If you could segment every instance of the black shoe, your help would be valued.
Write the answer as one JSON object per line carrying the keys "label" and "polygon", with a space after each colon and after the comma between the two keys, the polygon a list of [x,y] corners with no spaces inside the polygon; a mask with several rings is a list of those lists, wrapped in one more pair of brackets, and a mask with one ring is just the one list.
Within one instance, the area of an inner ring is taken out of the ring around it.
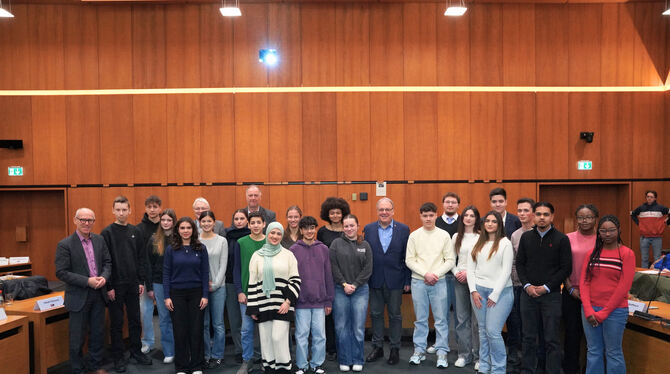
{"label": "black shoe", "polygon": [[366,357],[366,362],[374,362],[383,357],[384,355],[383,348],[381,347],[374,347],[372,352]]}
{"label": "black shoe", "polygon": [[150,357],[140,352],[141,353],[135,353],[131,354],[131,358],[135,361],[136,364],[143,365],[152,365],[152,361]]}
{"label": "black shoe", "polygon": [[241,353],[235,355],[235,362],[238,364],[242,364],[243,362],[243,357]]}
{"label": "black shoe", "polygon": [[387,361],[388,364],[391,365],[396,365],[399,361],[399,349],[397,348],[391,348],[388,360]]}
{"label": "black shoe", "polygon": [[126,363],[124,359],[115,359],[114,362],[114,369],[117,373],[121,373],[126,372]]}
{"label": "black shoe", "polygon": [[223,362],[223,360],[222,359],[218,359],[210,358],[206,365],[206,369],[215,369],[221,366]]}
{"label": "black shoe", "polygon": [[337,358],[337,352],[327,352],[327,353],[326,357],[328,361],[335,361]]}

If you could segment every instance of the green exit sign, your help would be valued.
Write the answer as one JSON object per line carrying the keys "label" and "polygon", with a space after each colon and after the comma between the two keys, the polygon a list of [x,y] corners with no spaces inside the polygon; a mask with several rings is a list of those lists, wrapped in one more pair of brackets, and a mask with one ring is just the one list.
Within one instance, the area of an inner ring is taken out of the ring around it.
{"label": "green exit sign", "polygon": [[580,160],[582,161],[578,161],[578,170],[592,170],[593,164],[592,166],[592,161],[586,160]]}
{"label": "green exit sign", "polygon": [[23,168],[19,166],[10,166],[12,167],[8,167],[8,175],[11,176],[23,176]]}

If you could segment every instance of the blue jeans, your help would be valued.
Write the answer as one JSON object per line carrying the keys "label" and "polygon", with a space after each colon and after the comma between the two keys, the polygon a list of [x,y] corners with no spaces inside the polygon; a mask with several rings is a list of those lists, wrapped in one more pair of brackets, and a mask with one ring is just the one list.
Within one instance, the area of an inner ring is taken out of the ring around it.
{"label": "blue jeans", "polygon": [[483,299],[481,309],[476,308],[473,303],[474,310],[479,324],[480,351],[479,356],[479,372],[484,373],[506,373],[506,363],[507,359],[505,346],[501,331],[512,309],[514,301],[513,289],[511,286],[504,288],[500,295],[496,304],[492,307],[487,307],[488,296],[492,293],[493,289],[477,285],[476,287],[477,291]]}
{"label": "blue jeans", "polygon": [[[155,342],[153,319],[154,301],[147,296],[146,288],[145,291],[140,297],[140,308],[142,328],[142,337],[141,341],[143,345],[146,345],[152,348]],[[156,300],[162,301],[162,299],[158,299]]]}
{"label": "blue jeans", "polygon": [[[628,317],[628,308],[618,308],[611,312],[609,316],[596,327],[592,327],[587,321],[582,308],[582,322],[587,342],[587,361],[586,374],[593,374],[598,373],[619,374],[626,373],[626,367],[622,347],[622,340],[624,331]],[[606,356],[607,366],[606,371],[603,357],[604,353]],[[598,311],[603,308],[593,306],[594,311]]]}
{"label": "blue jeans", "polygon": [[[207,308],[205,309],[204,320],[204,353],[205,359],[211,358],[216,359],[223,359],[225,344],[225,327],[223,314],[226,297],[226,288],[223,286],[209,293],[209,299]],[[210,318],[212,322],[214,333],[213,340],[210,335]]]}
{"label": "blue jeans", "polygon": [[165,307],[164,300],[164,292],[163,285],[161,284],[154,283],[153,286],[159,318],[159,324],[161,335],[161,346],[165,357],[175,357],[175,352],[173,331],[173,327],[169,310]]}
{"label": "blue jeans", "polygon": [[242,355],[244,362],[252,359],[254,352],[254,321],[251,317],[246,314],[247,305],[240,303],[240,310],[242,318],[241,336],[242,346]]}
{"label": "blue jeans", "polygon": [[295,328],[296,350],[296,364],[299,369],[308,369],[307,362],[309,344],[308,339],[311,332],[312,340],[312,346],[309,367],[316,368],[322,365],[325,359],[326,350],[325,323],[325,308],[308,308],[304,309],[295,309]]}
{"label": "blue jeans", "polygon": [[461,283],[456,280],[454,289],[455,299],[456,320],[454,324],[458,345],[458,357],[465,359],[467,363],[478,360],[479,356],[479,338],[478,325],[470,299],[470,293],[467,283]]}
{"label": "blue jeans", "polygon": [[415,316],[413,339],[414,347],[415,351],[426,352],[427,338],[429,330],[428,320],[430,309],[432,308],[436,338],[435,347],[438,354],[445,354],[449,351],[448,342],[448,332],[449,326],[447,320],[448,309],[446,309],[448,295],[446,280],[443,278],[438,280],[436,284],[432,286],[426,285],[423,280],[412,279],[411,292]]}
{"label": "blue jeans", "polygon": [[336,333],[338,358],[339,364],[344,365],[364,365],[364,334],[369,295],[369,286],[366,284],[358,287],[355,292],[350,295],[346,294],[341,286],[336,286],[333,307],[334,320]]}
{"label": "blue jeans", "polygon": [[662,241],[662,237],[648,237],[640,236],[641,262],[641,267],[648,268],[650,264],[649,259],[649,246],[653,247],[653,255],[654,257],[652,262],[657,260],[661,255]]}

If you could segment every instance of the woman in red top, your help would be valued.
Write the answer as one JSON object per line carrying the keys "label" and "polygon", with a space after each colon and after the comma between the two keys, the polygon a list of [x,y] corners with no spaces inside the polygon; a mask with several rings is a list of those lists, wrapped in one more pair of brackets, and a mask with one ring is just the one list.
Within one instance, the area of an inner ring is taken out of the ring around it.
{"label": "woman in red top", "polygon": [[[586,374],[605,373],[612,374],[625,373],[626,369],[622,347],[622,339],[628,315],[627,295],[632,283],[635,271],[635,255],[631,249],[621,244],[619,220],[615,216],[607,215],[599,220],[595,247],[583,265],[580,280],[580,288],[583,314],[582,321],[587,342],[587,363]],[[604,354],[606,354],[607,370],[605,370]]]}

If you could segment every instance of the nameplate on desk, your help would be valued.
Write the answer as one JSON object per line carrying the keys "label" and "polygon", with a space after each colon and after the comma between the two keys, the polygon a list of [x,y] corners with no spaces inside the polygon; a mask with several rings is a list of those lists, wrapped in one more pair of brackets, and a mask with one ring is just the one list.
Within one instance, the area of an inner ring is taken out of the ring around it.
{"label": "nameplate on desk", "polygon": [[5,257],[0,257],[0,266],[7,265],[9,265],[9,259]]}
{"label": "nameplate on desk", "polygon": [[9,263],[10,265],[17,264],[25,264],[30,262],[30,261],[29,257],[10,257],[9,259]]}
{"label": "nameplate on desk", "polygon": [[40,311],[45,311],[51,309],[62,307],[64,304],[64,300],[62,296],[58,296],[45,299],[37,300],[33,310]]}
{"label": "nameplate on desk", "polygon": [[635,301],[633,300],[628,300],[628,305],[629,313],[633,313],[636,311],[638,311],[646,313],[647,311],[647,303]]}
{"label": "nameplate on desk", "polygon": [[8,319],[7,318],[7,316],[4,308],[0,308],[0,321]]}

